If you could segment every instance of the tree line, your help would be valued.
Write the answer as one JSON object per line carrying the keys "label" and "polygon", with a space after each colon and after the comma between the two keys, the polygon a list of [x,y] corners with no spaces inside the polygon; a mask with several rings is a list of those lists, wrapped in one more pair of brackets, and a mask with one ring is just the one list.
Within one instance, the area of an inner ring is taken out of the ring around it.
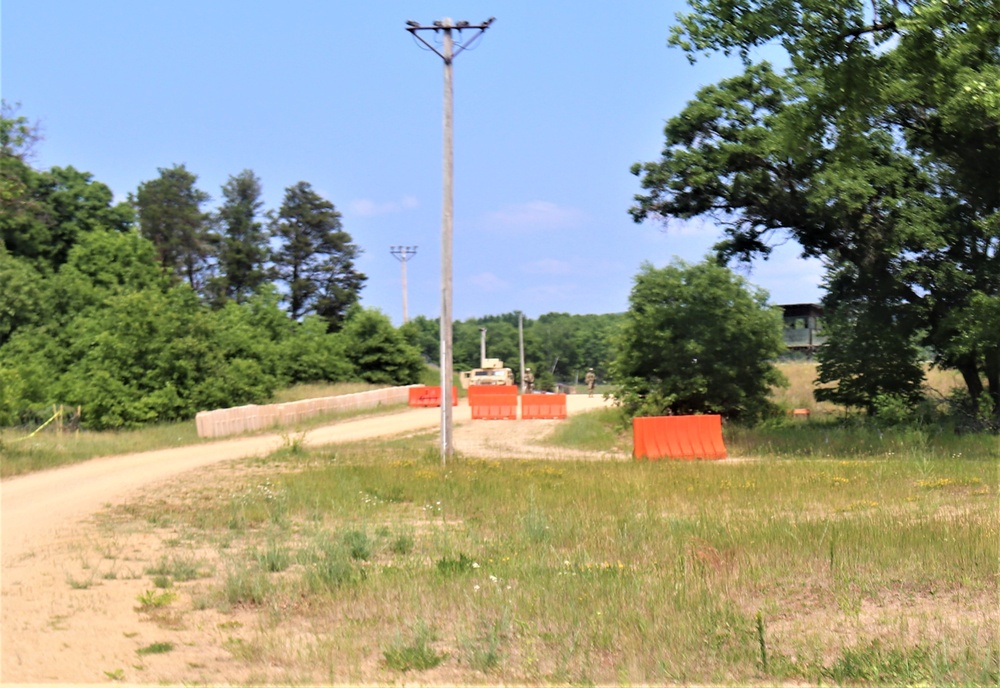
{"label": "tree line", "polygon": [[362,308],[357,302],[366,277],[353,267],[360,250],[342,226],[340,212],[303,181],[287,189],[279,210],[263,211],[260,181],[249,169],[231,177],[222,188],[222,203],[214,213],[205,209],[209,196],[196,187],[197,178],[182,165],[159,169],[159,177],[141,184],[125,203],[114,203],[109,187],[73,167],[34,168],[29,162],[38,129],[6,104],[0,120],[0,425],[14,423],[55,402],[84,408],[83,423],[92,428],[116,428],[192,417],[197,410],[268,401],[276,389],[295,382],[363,380],[375,383],[406,384],[418,381],[424,364],[419,353],[380,311]]}
{"label": "tree line", "polygon": [[[599,380],[609,380],[611,365],[615,355],[616,339],[623,314],[577,315],[562,313],[546,313],[535,319],[524,317],[522,325],[526,368],[530,368],[535,376],[537,390],[552,390],[556,383],[576,384],[583,379],[588,369],[593,367]],[[517,312],[466,319],[453,323],[453,361],[456,372],[480,367],[481,329],[486,328],[486,357],[500,359],[514,371],[517,381],[521,380],[519,321],[521,317]],[[409,341],[420,349],[426,360],[438,364],[440,351],[438,320],[418,315],[400,328]]]}

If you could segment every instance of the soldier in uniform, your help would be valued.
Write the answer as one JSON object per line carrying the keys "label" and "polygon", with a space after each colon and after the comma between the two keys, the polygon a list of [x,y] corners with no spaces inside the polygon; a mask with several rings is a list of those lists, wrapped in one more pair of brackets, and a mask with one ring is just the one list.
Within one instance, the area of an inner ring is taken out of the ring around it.
{"label": "soldier in uniform", "polygon": [[591,397],[593,396],[596,380],[596,376],[593,368],[589,368],[585,376],[585,380],[588,390],[588,396]]}
{"label": "soldier in uniform", "polygon": [[523,381],[525,386],[525,393],[532,393],[533,391],[534,377],[532,373],[530,368],[525,368],[525,372],[523,377]]}

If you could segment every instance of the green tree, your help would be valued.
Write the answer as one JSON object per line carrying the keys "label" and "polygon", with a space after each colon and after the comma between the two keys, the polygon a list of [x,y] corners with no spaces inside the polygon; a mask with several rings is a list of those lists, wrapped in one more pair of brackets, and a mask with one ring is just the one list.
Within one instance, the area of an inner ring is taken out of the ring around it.
{"label": "green tree", "polygon": [[208,194],[196,188],[197,177],[182,165],[175,165],[169,168],[159,168],[159,177],[141,184],[135,194],[130,195],[130,201],[137,210],[141,234],[152,241],[157,250],[159,264],[167,271],[185,280],[196,291],[202,287],[202,275],[210,252],[209,215],[202,210],[202,205],[209,200]]}
{"label": "green tree", "polygon": [[[1000,185],[996,184],[1000,154],[1000,102],[995,85],[1000,77],[1000,7],[986,0],[952,3],[942,0],[807,2],[803,0],[694,0],[691,13],[681,16],[671,40],[693,56],[702,51],[738,52],[746,63],[745,74],[702,90],[696,100],[666,126],[667,146],[660,161],[633,167],[649,194],[638,196],[633,218],[715,216],[727,237],[718,247],[723,255],[747,259],[766,254],[775,238],[787,232],[801,244],[806,255],[821,257],[836,274],[846,303],[855,302],[877,281],[883,302],[874,309],[899,308],[893,329],[905,342],[920,331],[939,364],[960,370],[974,401],[987,388],[994,401],[1000,398],[1000,364],[981,351],[954,345],[965,337],[954,314],[966,312],[980,295],[990,299],[1000,292]],[[766,44],[779,44],[788,54],[790,67],[779,76],[766,64],[751,64],[751,51]],[[860,373],[864,362],[858,360],[850,374]],[[856,328],[869,321],[855,318]]]}
{"label": "green tree", "polygon": [[59,382],[57,394],[67,403],[83,405],[85,424],[96,429],[129,427],[150,423],[190,418],[200,410],[267,401],[277,385],[276,378],[268,374],[254,347],[255,333],[232,322],[225,326],[186,285],[176,285],[165,292],[149,289],[111,296],[103,307],[73,320],[68,326],[70,347],[69,364]]}
{"label": "green tree", "polygon": [[757,420],[772,409],[768,397],[771,387],[784,382],[773,363],[784,350],[781,316],[767,305],[767,293],[748,285],[744,279],[712,261],[691,265],[678,260],[660,270],[646,263],[636,277],[621,330],[618,355],[612,367],[617,388],[613,395],[629,415],[720,413],[726,417]]}
{"label": "green tree", "polygon": [[14,256],[37,260],[43,255],[46,236],[43,205],[38,198],[39,175],[25,160],[39,139],[38,129],[22,115],[17,114],[18,108],[4,100],[0,106],[0,240]]}
{"label": "green tree", "polygon": [[53,322],[64,323],[90,308],[101,307],[107,299],[116,294],[139,291],[148,288],[163,290],[168,288],[170,280],[157,265],[156,250],[151,241],[140,236],[136,231],[119,232],[100,229],[84,234],[69,252],[66,262],[49,281],[52,290]]}
{"label": "green tree", "polygon": [[342,332],[332,333],[328,332],[328,323],[316,315],[308,315],[300,322],[293,323],[294,333],[282,342],[281,347],[282,356],[285,363],[283,370],[286,379],[290,382],[347,381],[355,378],[355,369],[347,351],[347,338]]}
{"label": "green tree", "polygon": [[38,138],[37,129],[21,116],[17,116],[5,103],[0,118],[0,242],[16,257],[29,261],[45,274],[50,274],[65,262],[69,251],[82,236],[97,229],[126,231],[133,225],[134,215],[130,207],[125,203],[113,204],[113,194],[107,186],[94,180],[91,174],[79,171],[72,167],[54,167],[48,171],[35,170],[26,160]]}
{"label": "green tree", "polygon": [[215,257],[218,274],[211,282],[210,289],[214,294],[216,302],[231,299],[243,304],[268,278],[265,265],[269,255],[267,234],[260,219],[263,206],[260,179],[249,169],[231,177],[222,188],[223,204],[217,214],[216,221],[220,233],[216,239]]}
{"label": "green tree", "polygon": [[332,330],[339,328],[348,309],[357,302],[360,291],[367,277],[354,268],[354,261],[359,252],[350,235],[342,229],[341,215],[330,202],[315,192],[307,182],[301,182],[286,189],[282,206],[271,224],[271,233],[279,242],[272,259],[278,277],[288,285],[289,315],[296,320],[308,313],[315,313],[324,319]]}
{"label": "green tree", "polygon": [[438,319],[430,319],[422,315],[418,315],[402,325],[399,330],[409,344],[417,349],[428,363],[438,364],[440,356],[440,334]]}
{"label": "green tree", "polygon": [[418,383],[424,366],[423,360],[418,350],[409,344],[401,333],[393,327],[389,318],[378,310],[361,308],[356,306],[349,315],[342,332],[346,345],[347,356],[353,365],[356,373],[362,380],[377,384],[405,385]]}
{"label": "green tree", "polygon": [[[894,310],[881,303],[849,303],[841,301],[834,310],[826,310],[823,323],[826,343],[817,350],[818,370],[817,387],[814,392],[817,401],[828,401],[845,406],[865,409],[869,415],[874,414],[878,398],[888,396],[897,398],[906,406],[913,407],[922,396],[923,369],[920,363],[920,351],[915,337],[899,326]],[[821,385],[834,384],[829,388]]]}
{"label": "green tree", "polygon": [[45,312],[49,309],[47,301],[47,285],[42,274],[37,271],[30,263],[14,257],[0,243],[0,346],[9,339],[18,328],[39,322],[44,319]]}

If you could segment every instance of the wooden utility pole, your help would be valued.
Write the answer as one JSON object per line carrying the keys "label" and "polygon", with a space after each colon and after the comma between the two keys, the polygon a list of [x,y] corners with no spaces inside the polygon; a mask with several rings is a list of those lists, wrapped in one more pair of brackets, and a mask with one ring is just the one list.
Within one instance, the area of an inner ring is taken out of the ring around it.
{"label": "wooden utility pole", "polygon": [[[414,21],[407,21],[407,31],[444,61],[443,166],[443,203],[442,214],[441,281],[442,301],[440,325],[441,413],[441,461],[444,466],[453,455],[452,402],[453,358],[452,345],[452,256],[453,234],[453,99],[452,64],[455,57],[475,42],[493,22],[494,17],[479,25],[472,25],[466,21],[453,22],[449,17],[435,22],[430,26],[423,26]],[[422,37],[420,32],[431,31],[443,34],[443,43],[440,50]],[[460,37],[463,30],[477,30],[469,40],[459,43],[456,49],[453,32],[457,32]]]}
{"label": "wooden utility pole", "polygon": [[417,250],[417,246],[391,246],[390,253],[400,261],[402,268],[402,297],[403,319],[403,324],[408,323],[407,294],[406,262],[416,254]]}

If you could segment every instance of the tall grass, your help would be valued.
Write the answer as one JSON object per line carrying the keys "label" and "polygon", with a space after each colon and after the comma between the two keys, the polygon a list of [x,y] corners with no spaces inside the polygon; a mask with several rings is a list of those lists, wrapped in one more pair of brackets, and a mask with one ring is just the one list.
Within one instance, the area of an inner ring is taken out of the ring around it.
{"label": "tall grass", "polygon": [[[286,508],[284,543],[297,552],[280,585],[257,585],[237,598],[265,609],[295,609],[294,617],[273,625],[252,655],[255,670],[294,663],[297,672],[314,680],[384,682],[399,680],[399,671],[421,672],[417,680],[431,682],[744,683],[766,681],[867,681],[884,674],[894,682],[967,683],[998,681],[997,476],[995,463],[957,458],[883,456],[862,462],[839,457],[792,462],[505,462],[457,459],[444,469],[423,446],[368,445],[313,452],[273,481],[273,492]],[[202,501],[172,515],[180,523],[204,518]],[[230,549],[247,552],[246,570],[260,571],[254,547]],[[206,508],[219,510],[220,524],[232,505],[223,501]],[[297,638],[293,657],[282,634]],[[251,542],[261,531],[245,530],[241,534]],[[362,541],[364,557],[350,554]]]}

